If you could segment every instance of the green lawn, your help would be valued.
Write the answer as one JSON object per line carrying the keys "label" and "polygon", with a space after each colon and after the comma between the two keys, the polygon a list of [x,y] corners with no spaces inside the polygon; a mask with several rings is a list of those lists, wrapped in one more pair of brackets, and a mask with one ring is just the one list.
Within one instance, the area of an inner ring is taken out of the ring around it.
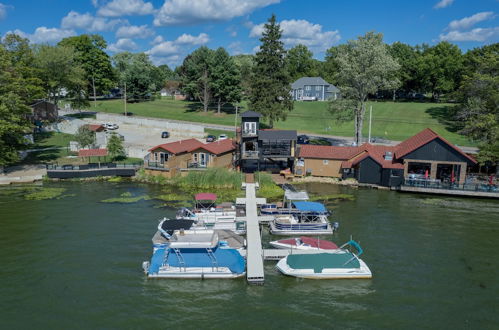
{"label": "green lawn", "polygon": [[234,138],[235,136],[235,132],[233,129],[232,131],[218,130],[206,128],[204,129],[206,135],[213,135],[217,137],[217,139],[219,135],[224,134],[228,136],[230,138]]}
{"label": "green lawn", "polygon": [[[452,123],[447,120],[452,105],[439,103],[395,102],[371,102],[373,109],[372,136],[380,137],[391,140],[403,140],[428,127],[434,130],[453,143],[460,145],[472,146],[476,145],[463,136],[458,134]],[[294,110],[289,114],[286,121],[276,123],[274,127],[282,129],[295,129],[307,133],[324,134],[340,136],[353,136],[353,122],[339,124],[332,120],[329,112],[327,102],[295,102]],[[150,117],[162,118],[227,125],[234,125],[234,113],[225,113],[218,115],[211,111],[207,113],[202,112],[200,103],[181,101],[176,101],[169,99],[159,99],[151,102],[128,104],[126,109],[136,115]],[[98,101],[97,108],[91,107],[90,110],[117,113],[123,113],[123,102],[119,100]],[[368,120],[369,116],[367,112],[363,130],[364,136],[368,135]],[[246,103],[242,103],[241,111],[247,110]]]}

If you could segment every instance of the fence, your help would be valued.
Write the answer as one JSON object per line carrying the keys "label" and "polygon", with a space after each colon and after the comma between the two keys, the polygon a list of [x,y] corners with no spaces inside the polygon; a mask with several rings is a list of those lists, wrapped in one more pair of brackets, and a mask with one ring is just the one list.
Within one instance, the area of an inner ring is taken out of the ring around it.
{"label": "fence", "polygon": [[455,183],[448,181],[443,182],[439,180],[426,179],[418,178],[405,178],[403,185],[412,187],[449,190],[475,191],[490,192],[494,192],[499,194],[499,188],[497,184],[492,184],[485,181],[476,181],[470,182],[470,180],[465,180],[465,183],[461,184]]}
{"label": "fence", "polygon": [[47,176],[50,178],[66,179],[71,178],[85,178],[101,176],[124,176],[129,177],[135,175],[136,171],[142,164],[130,164],[108,163],[103,163],[99,164],[95,163],[90,163],[83,165],[69,165],[47,164]]}

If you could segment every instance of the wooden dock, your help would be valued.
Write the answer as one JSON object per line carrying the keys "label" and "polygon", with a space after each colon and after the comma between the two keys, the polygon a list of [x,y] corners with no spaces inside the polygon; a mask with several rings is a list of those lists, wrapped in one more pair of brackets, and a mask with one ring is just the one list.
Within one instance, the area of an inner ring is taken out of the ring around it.
{"label": "wooden dock", "polygon": [[251,178],[247,178],[245,186],[246,192],[245,205],[246,203],[246,222],[247,254],[246,258],[247,262],[247,282],[254,284],[264,284],[264,275],[263,254],[261,240],[261,235],[257,211],[256,190],[256,186],[254,182]]}

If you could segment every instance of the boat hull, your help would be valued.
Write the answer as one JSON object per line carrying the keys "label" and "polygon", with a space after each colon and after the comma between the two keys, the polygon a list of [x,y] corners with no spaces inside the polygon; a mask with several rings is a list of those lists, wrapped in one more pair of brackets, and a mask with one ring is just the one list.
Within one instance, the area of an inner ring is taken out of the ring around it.
{"label": "boat hull", "polygon": [[274,235],[288,235],[286,236],[293,235],[328,235],[333,233],[333,230],[329,223],[327,225],[321,224],[291,224],[283,226],[276,226],[275,222],[270,222],[270,233]]}
{"label": "boat hull", "polygon": [[301,278],[310,279],[368,279],[372,278],[372,274],[369,268],[363,261],[359,259],[360,268],[346,268],[342,269],[332,268],[324,268],[321,273],[315,273],[313,269],[294,269],[288,266],[287,262],[287,258],[283,258],[277,263],[276,267],[279,271],[285,275]]}
{"label": "boat hull", "polygon": [[272,241],[268,243],[274,247],[278,249],[297,250],[312,250],[320,252],[327,252],[332,251],[329,249],[325,249],[309,246],[302,246],[304,245],[299,246],[288,244],[281,243],[278,241]]}

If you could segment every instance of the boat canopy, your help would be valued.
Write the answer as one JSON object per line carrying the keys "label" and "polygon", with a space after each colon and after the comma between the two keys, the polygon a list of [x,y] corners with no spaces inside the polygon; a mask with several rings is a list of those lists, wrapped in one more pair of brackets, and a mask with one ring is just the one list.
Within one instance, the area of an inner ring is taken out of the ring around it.
{"label": "boat canopy", "polygon": [[217,197],[217,195],[213,193],[199,193],[195,195],[195,200],[198,201],[216,201]]}
{"label": "boat canopy", "polygon": [[297,209],[302,212],[310,212],[323,213],[327,213],[327,211],[325,207],[322,203],[315,202],[301,201],[297,201],[293,202],[293,204],[296,208]]}
{"label": "boat canopy", "polygon": [[305,191],[297,191],[285,190],[285,197],[287,200],[300,201],[304,201],[309,200],[309,197],[307,192]]}

